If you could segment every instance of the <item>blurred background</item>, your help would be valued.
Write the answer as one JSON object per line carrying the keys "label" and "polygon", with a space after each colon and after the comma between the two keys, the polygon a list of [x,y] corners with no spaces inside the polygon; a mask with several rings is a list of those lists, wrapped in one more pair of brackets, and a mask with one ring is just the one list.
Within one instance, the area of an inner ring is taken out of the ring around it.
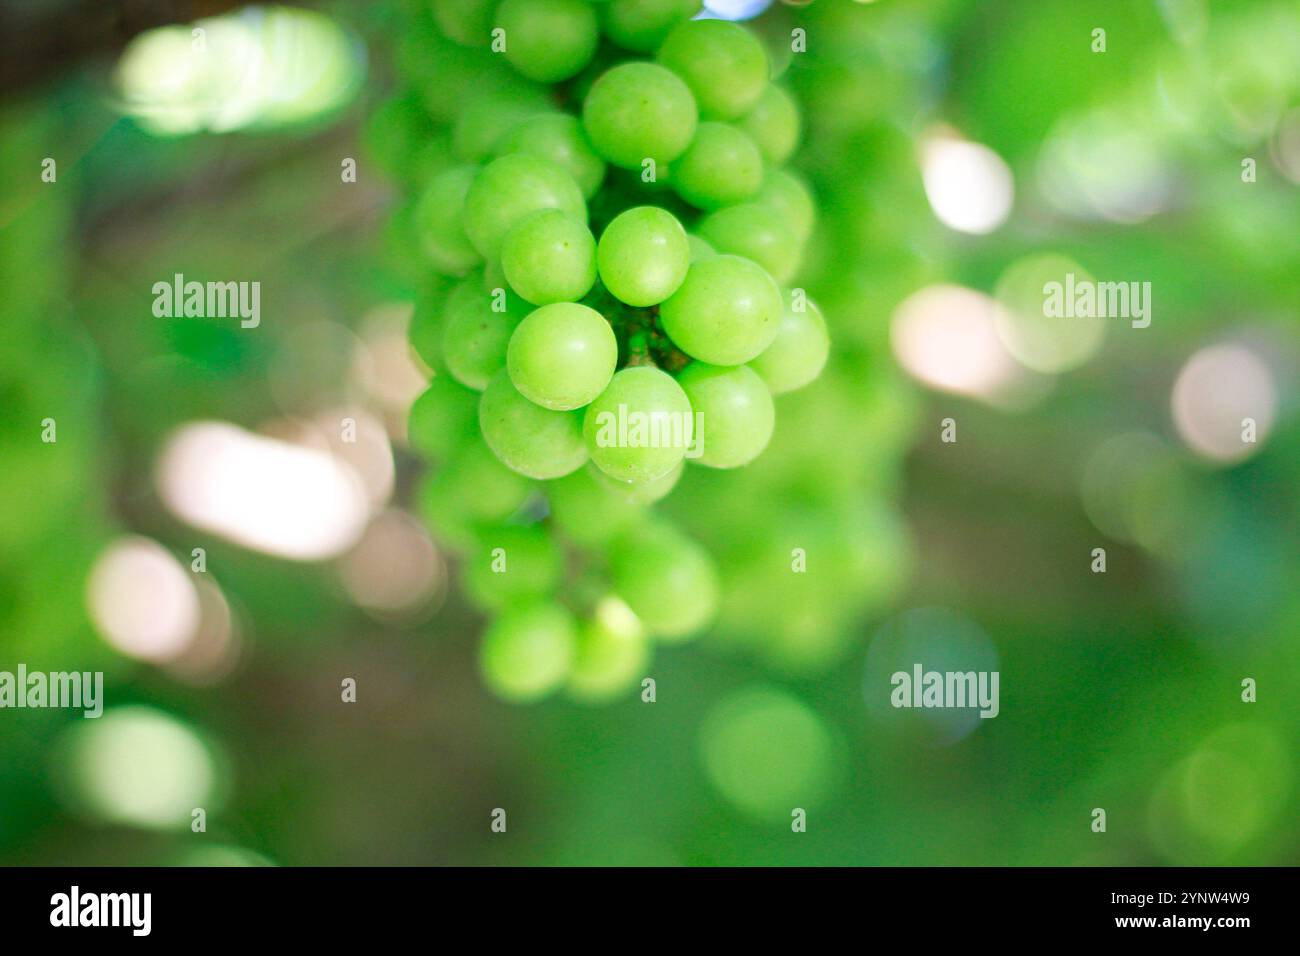
{"label": "blurred background", "polygon": [[[658,700],[643,704],[638,685],[598,704],[562,697],[522,708],[493,698],[477,673],[482,614],[459,595],[460,565],[422,519],[428,466],[406,446],[406,413],[428,378],[406,338],[429,272],[409,229],[413,195],[443,161],[449,126],[473,92],[471,56],[439,32],[440,2],[242,6],[224,3],[100,4],[5,2],[0,275],[0,669],[104,671],[106,713],[10,708],[0,713],[0,862],[8,864],[1283,864],[1300,862],[1300,513],[1300,332],[1300,5],[1292,0],[1071,0],[712,2],[712,15],[752,20],[804,111],[803,144],[792,163],[816,193],[819,222],[797,279],[824,308],[835,346],[821,380],[778,401],[777,436],[757,463],[734,474],[692,469],[662,507],[715,555],[724,585],[719,623],[697,642],[658,650],[646,667]],[[891,709],[888,674],[919,661],[938,669],[999,671],[1000,715]],[[1042,285],[1066,274],[1152,285],[1149,328],[1116,319],[1044,320]],[[155,317],[153,284],[174,277],[261,282],[261,321]],[[490,833],[492,809],[508,811],[508,834]],[[807,550],[808,572],[790,574],[794,547]],[[808,811],[807,833],[791,832],[793,807]],[[342,679],[357,681],[356,703],[340,702]],[[339,440],[350,417],[360,440]]]}

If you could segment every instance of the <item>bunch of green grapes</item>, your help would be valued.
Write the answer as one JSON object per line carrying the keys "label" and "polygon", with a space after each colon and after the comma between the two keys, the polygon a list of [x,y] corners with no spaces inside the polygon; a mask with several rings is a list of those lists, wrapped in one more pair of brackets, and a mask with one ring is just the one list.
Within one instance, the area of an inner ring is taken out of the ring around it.
{"label": "bunch of green grapes", "polygon": [[425,291],[411,323],[412,345],[434,374],[410,413],[409,441],[433,465],[420,497],[423,512],[442,541],[463,555],[463,591],[493,617],[481,644],[482,671],[489,685],[507,700],[535,700],[563,688],[579,698],[601,699],[639,684],[652,642],[685,640],[709,628],[719,607],[719,573],[711,554],[651,507],[671,493],[686,469],[737,469],[760,457],[774,433],[775,396],[800,389],[820,376],[831,344],[822,313],[800,288],[790,286],[813,228],[814,204],[807,186],[784,166],[800,140],[800,112],[794,97],[773,79],[768,53],[757,35],[737,23],[694,18],[699,4],[680,0],[505,0],[432,2],[430,22],[416,16],[399,59],[414,92],[392,102],[372,127],[393,172],[409,184],[412,200],[399,216],[396,237],[416,246]]}

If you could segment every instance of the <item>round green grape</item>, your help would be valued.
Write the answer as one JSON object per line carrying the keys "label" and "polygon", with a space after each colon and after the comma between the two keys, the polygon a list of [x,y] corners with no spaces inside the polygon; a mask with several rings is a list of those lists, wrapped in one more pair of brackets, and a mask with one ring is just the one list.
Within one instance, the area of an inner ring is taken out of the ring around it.
{"label": "round green grape", "polygon": [[761,266],[780,283],[788,283],[797,271],[802,253],[802,244],[782,214],[774,208],[753,201],[719,209],[705,217],[698,225],[699,233],[720,251],[748,258]]}
{"label": "round green grape", "polygon": [[811,234],[815,219],[815,204],[808,186],[799,178],[785,169],[770,169],[754,199],[755,203],[772,208],[782,216],[799,242],[805,242]]}
{"label": "round green grape", "polygon": [[444,35],[462,46],[484,46],[489,43],[494,0],[429,0],[435,22]]}
{"label": "round green grape", "polygon": [[471,242],[485,258],[496,258],[506,232],[529,214],[542,209],[561,209],[586,224],[587,214],[582,192],[569,174],[549,160],[531,154],[511,154],[497,158],[481,169],[471,185],[465,200],[464,225]]}
{"label": "round green grape", "polygon": [[471,94],[469,103],[461,103],[452,128],[452,153],[463,162],[482,162],[492,155],[497,146],[508,133],[527,118],[553,110],[553,106],[540,90],[527,86],[505,86],[485,89]]}
{"label": "round green grape", "polygon": [[610,573],[614,590],[641,620],[651,634],[661,638],[682,639],[698,632],[710,622],[717,608],[719,587],[717,570],[711,558],[703,548],[667,525],[648,524],[624,534],[612,544],[609,551]]}
{"label": "round green grape", "polygon": [[814,380],[820,375],[829,355],[830,341],[825,321],[819,308],[798,289],[788,293],[776,336],[769,347],[749,364],[760,375],[774,394],[781,394],[801,388]]}
{"label": "round green grape", "polygon": [[653,53],[674,26],[692,17],[701,8],[700,0],[610,0],[604,7],[602,20],[605,34],[615,43],[631,51],[646,54]]}
{"label": "round green grape", "polygon": [[775,411],[771,393],[763,379],[748,366],[721,367],[694,361],[679,373],[678,382],[686,393],[697,416],[697,425],[703,434],[698,440],[700,455],[695,460],[700,464],[715,468],[732,468],[747,464],[755,458],[767,447],[774,429]]}
{"label": "round green grape", "polygon": [[695,137],[686,151],[673,165],[672,186],[683,199],[700,208],[711,209],[739,202],[752,196],[760,187],[763,176],[763,160],[758,148],[747,135],[734,127],[721,122],[703,122],[698,125]]}
{"label": "round green grape", "polygon": [[596,280],[596,243],[585,223],[559,209],[545,209],[533,213],[521,220],[506,233],[501,245],[501,265],[508,284],[523,298],[536,305],[577,301],[589,292]]}
{"label": "round green grape", "polygon": [[660,308],[660,320],[666,333],[679,348],[694,358],[716,365],[740,365],[760,354],[771,342],[776,333],[782,306],[780,290],[769,274],[752,261],[733,255],[719,255],[693,262],[682,285]]}
{"label": "round green grape", "polygon": [[751,137],[768,161],[775,166],[783,166],[797,147],[801,129],[801,120],[798,106],[792,95],[781,86],[769,83],[755,105],[737,124]]}
{"label": "round green grape", "polygon": [[415,209],[415,221],[424,251],[435,268],[444,273],[461,274],[475,265],[482,259],[465,234],[462,218],[465,196],[477,171],[477,167],[466,165],[449,169],[435,176],[417,202]]}
{"label": "round green grape", "polygon": [[569,675],[577,648],[577,625],[571,614],[560,605],[552,602],[537,602],[504,611],[486,630],[480,652],[480,668],[487,685],[501,697],[514,703],[525,703],[541,699],[561,686]]}
{"label": "round green grape", "polygon": [[476,433],[478,395],[444,375],[436,375],[430,382],[428,388],[416,398],[408,414],[407,431],[409,446],[427,459],[440,460],[449,457],[460,443]]}
{"label": "round green grape", "polygon": [[504,0],[497,9],[496,24],[504,33],[504,56],[521,75],[538,82],[553,83],[571,77],[583,69],[591,59],[596,49],[599,37],[596,14],[585,0]]}
{"label": "round green grape", "polygon": [[659,304],[678,288],[686,275],[690,260],[690,246],[684,229],[671,213],[657,206],[639,206],[622,212],[607,225],[598,243],[597,264],[601,280],[610,293],[626,304],[642,307]]}
{"label": "round green grape", "polygon": [[587,405],[609,385],[617,364],[618,346],[613,330],[601,314],[583,304],[560,302],[538,308],[522,321],[512,336],[507,353],[507,366],[511,381],[519,392],[528,399],[548,409],[571,410]]}
{"label": "round green grape", "polygon": [[478,546],[471,551],[464,562],[463,579],[466,592],[480,607],[489,610],[500,610],[515,606],[528,599],[546,597],[554,591],[562,576],[562,553],[552,537],[541,525],[499,525],[478,532]]}
{"label": "round green grape", "polygon": [[698,117],[695,102],[688,86],[668,69],[652,63],[630,62],[613,67],[598,78],[589,91],[583,103],[583,123],[589,139],[596,151],[612,164],[629,169],[641,169],[645,160],[652,160],[656,167],[662,167],[676,158],[687,148],[694,134]]}
{"label": "round green grape", "polygon": [[450,293],[445,306],[442,344],[443,358],[451,375],[462,384],[479,391],[485,388],[490,378],[505,365],[508,345],[514,330],[523,317],[521,305],[508,299],[505,311],[494,310],[495,297],[482,288],[481,279],[476,275],[467,278]]}
{"label": "round green grape", "polygon": [[583,433],[591,460],[607,475],[624,482],[648,482],[666,475],[680,463],[691,445],[694,423],[689,401],[678,383],[667,373],[649,366],[633,366],[617,372],[606,389],[587,408],[583,423]]}
{"label": "round green grape", "polygon": [[543,480],[561,477],[581,467],[588,457],[583,435],[581,418],[573,412],[546,409],[526,398],[516,390],[504,368],[487,386],[479,403],[479,421],[484,439],[501,462],[522,475]]}
{"label": "round green grape", "polygon": [[583,547],[593,547],[603,544],[639,520],[644,510],[641,506],[615,490],[607,477],[591,463],[566,476],[549,482],[545,486],[551,514],[556,524],[568,539]]}
{"label": "round green grape", "polygon": [[566,689],[570,696],[585,703],[603,703],[637,685],[650,659],[650,644],[640,621],[623,600],[609,595],[598,603],[591,619],[580,623],[577,651]]}
{"label": "round green grape", "polygon": [[507,519],[521,507],[531,493],[531,482],[504,466],[477,433],[460,443],[424,486],[419,497],[419,511],[444,542],[459,550],[473,548],[475,525],[487,522],[498,522]]}
{"label": "round green grape", "polygon": [[497,143],[496,151],[500,155],[511,153],[526,153],[540,156],[555,163],[569,173],[588,200],[597,193],[605,179],[606,163],[592,148],[578,118],[567,114],[551,112],[530,116],[519,123]]}
{"label": "round green grape", "polygon": [[440,282],[428,286],[419,293],[414,304],[407,331],[408,339],[417,357],[428,369],[443,372],[446,368],[442,353],[443,316],[451,286]]}
{"label": "round green grape", "polygon": [[726,120],[739,118],[753,108],[761,97],[769,79],[768,59],[761,42],[751,32],[737,24],[723,20],[703,19],[682,22],[669,33],[657,53],[657,61],[680,75],[693,94],[703,116]]}

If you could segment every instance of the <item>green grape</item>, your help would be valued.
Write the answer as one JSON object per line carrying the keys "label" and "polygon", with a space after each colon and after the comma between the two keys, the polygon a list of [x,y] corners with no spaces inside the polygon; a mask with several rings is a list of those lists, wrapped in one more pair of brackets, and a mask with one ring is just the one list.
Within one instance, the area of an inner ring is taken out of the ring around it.
{"label": "green grape", "polygon": [[684,228],[670,212],[656,206],[639,206],[622,212],[607,225],[600,238],[597,254],[597,264],[602,284],[619,300],[629,305],[645,307],[660,303],[679,287],[686,274],[690,259],[690,247]]}
{"label": "green grape", "polygon": [[423,486],[419,499],[418,510],[443,541],[458,550],[467,550],[475,544],[474,529],[476,524],[505,521],[522,506],[531,492],[531,482],[502,465],[480,436],[474,435],[455,448],[451,456]]}
{"label": "green grape", "polygon": [[601,545],[637,522],[643,514],[643,508],[615,489],[603,473],[591,463],[564,477],[548,482],[545,487],[552,518],[567,538],[580,546],[593,547]]}
{"label": "green grape", "polygon": [[659,49],[656,59],[681,77],[692,92],[703,117],[727,120],[738,118],[753,108],[761,97],[769,79],[768,59],[761,42],[745,28],[728,21],[706,19],[683,21],[670,32]]}
{"label": "green grape", "polygon": [[532,212],[549,208],[564,210],[585,224],[587,220],[586,206],[581,191],[568,173],[551,161],[530,154],[511,154],[497,158],[481,169],[471,185],[465,201],[464,225],[471,242],[487,259],[499,255],[501,243],[509,229]]}
{"label": "green grape", "polygon": [[559,688],[567,678],[571,669],[577,646],[577,626],[571,614],[560,605],[552,602],[531,602],[525,605],[507,610],[494,620],[485,633],[480,652],[480,670],[488,686],[501,697],[511,702],[522,703],[538,700]]}
{"label": "green grape", "polygon": [[500,155],[511,153],[526,153],[540,156],[553,162],[571,175],[588,200],[599,191],[605,176],[606,164],[590,145],[580,122],[576,117],[562,113],[544,113],[528,117],[519,123],[497,143],[496,151]]}
{"label": "green grape", "polygon": [[603,703],[638,685],[649,662],[651,646],[640,621],[623,600],[611,595],[599,600],[591,619],[580,623],[576,654],[566,687],[569,696],[584,703]]}
{"label": "green grape", "polygon": [[427,459],[440,460],[447,458],[468,436],[476,435],[478,396],[444,375],[436,375],[430,382],[428,388],[415,400],[408,414],[407,431],[409,446]]}
{"label": "green grape", "polygon": [[698,417],[697,422],[703,433],[699,442],[700,456],[694,460],[703,465],[716,468],[732,468],[747,464],[755,458],[767,447],[774,429],[775,411],[771,393],[761,377],[748,366],[721,367],[694,361],[679,373],[678,380]]}
{"label": "green grape", "polygon": [[503,369],[487,386],[480,401],[479,420],[484,439],[501,462],[520,474],[543,480],[561,477],[580,467],[589,457],[583,439],[582,420],[576,413],[546,409],[524,397],[514,387],[507,371]]}
{"label": "green grape", "polygon": [[815,205],[809,188],[799,177],[784,169],[770,169],[753,201],[777,211],[784,219],[799,242],[805,242],[811,234],[815,219]]}
{"label": "green grape", "polygon": [[482,259],[467,238],[462,221],[462,213],[466,194],[477,171],[477,166],[463,165],[446,170],[434,176],[415,206],[415,224],[424,250],[429,260],[439,272],[462,275]]}
{"label": "green grape", "polygon": [[496,23],[504,32],[504,56],[518,72],[535,82],[552,83],[571,77],[583,69],[592,58],[598,42],[598,27],[595,13],[584,0],[503,0],[497,11]]}
{"label": "green grape", "polygon": [[583,432],[592,461],[605,473],[621,481],[647,482],[667,474],[680,463],[691,445],[694,423],[689,402],[678,383],[664,371],[648,366],[634,366],[617,372],[604,392],[588,406],[583,423]]}
{"label": "green grape", "polygon": [[696,633],[710,622],[718,605],[718,573],[711,558],[704,549],[668,525],[648,523],[621,536],[609,548],[610,575],[614,590],[640,619],[651,634],[660,638],[681,639]]}
{"label": "green grape", "polygon": [[591,87],[583,102],[583,123],[589,139],[596,151],[615,166],[639,170],[647,158],[660,168],[675,159],[687,148],[694,134],[698,117],[695,102],[687,85],[668,69],[652,63],[630,62],[616,66],[602,74]]}
{"label": "green grape", "polygon": [[435,22],[444,35],[463,46],[486,46],[489,41],[495,0],[429,0]]}
{"label": "green grape", "polygon": [[440,281],[423,289],[415,300],[407,332],[410,343],[419,360],[430,370],[441,372],[447,370],[442,354],[443,317],[450,289],[446,283]]}
{"label": "green grape", "polygon": [[596,281],[596,243],[585,223],[562,210],[544,209],[530,214],[514,225],[503,237],[500,260],[504,275],[509,284],[522,298],[536,305],[576,301],[588,293]]}
{"label": "green grape", "polygon": [[751,137],[767,160],[774,166],[784,165],[793,153],[798,143],[801,130],[801,119],[798,106],[793,96],[781,86],[769,83],[752,109],[738,122],[738,126]]}
{"label": "green grape", "polygon": [[387,175],[400,178],[409,177],[415,166],[411,158],[435,137],[435,128],[416,95],[409,92],[385,101],[372,112],[365,122],[364,139],[367,152]]}
{"label": "green grape", "polygon": [[830,341],[826,324],[819,308],[799,290],[787,293],[785,305],[776,336],[769,348],[749,364],[763,379],[774,394],[781,394],[798,389],[811,382],[819,376],[829,355]]}
{"label": "green grape", "polygon": [[724,123],[707,121],[699,123],[694,139],[684,154],[673,165],[672,186],[681,197],[697,207],[711,209],[739,202],[752,196],[760,187],[763,176],[763,160],[758,148],[745,133]]}
{"label": "green grape", "polygon": [[661,476],[647,481],[623,481],[607,475],[598,468],[591,469],[597,483],[607,486],[616,495],[630,503],[637,505],[651,504],[665,497],[673,490],[685,469],[685,460],[676,465],[672,470]]}
{"label": "green grape", "polygon": [[523,316],[523,309],[508,300],[505,311],[494,310],[494,297],[482,288],[481,279],[475,275],[464,280],[449,294],[445,308],[442,347],[443,358],[451,375],[464,385],[479,391],[483,390],[493,375],[505,365],[509,340]]}
{"label": "green grape", "polygon": [[733,255],[719,255],[693,262],[680,288],[660,307],[660,320],[664,330],[678,347],[692,357],[716,365],[740,365],[760,354],[771,342],[776,333],[782,307],[780,291],[770,275],[752,261]]}
{"label": "green grape", "polygon": [[699,233],[719,251],[745,257],[760,265],[780,283],[788,283],[797,271],[802,253],[802,244],[780,212],[772,207],[753,202],[748,202],[720,209],[708,215],[698,225]]}
{"label": "green grape", "polygon": [[511,130],[530,117],[553,110],[553,106],[541,91],[532,87],[507,85],[469,93],[469,104],[463,104],[452,128],[452,152],[462,162],[482,162],[492,156],[498,145]]}
{"label": "green grape", "polygon": [[717,255],[716,251],[708,242],[693,234],[688,234],[688,240],[690,251],[690,262],[693,263],[703,258]]}
{"label": "green grape", "polygon": [[478,534],[478,545],[470,552],[464,564],[463,579],[466,592],[481,608],[488,610],[502,610],[529,599],[545,597],[554,591],[562,578],[562,553],[551,536],[541,525],[501,525],[482,530]]}
{"label": "green grape", "polygon": [[611,0],[603,9],[602,22],[605,34],[615,43],[631,51],[646,54],[653,53],[660,45],[671,29],[681,22],[689,19],[701,8],[700,0]]}
{"label": "green grape", "polygon": [[510,341],[507,356],[507,367],[512,384],[527,399],[548,409],[571,410],[587,405],[608,387],[617,365],[618,345],[612,328],[602,315],[584,304],[560,302],[539,307],[520,323]]}

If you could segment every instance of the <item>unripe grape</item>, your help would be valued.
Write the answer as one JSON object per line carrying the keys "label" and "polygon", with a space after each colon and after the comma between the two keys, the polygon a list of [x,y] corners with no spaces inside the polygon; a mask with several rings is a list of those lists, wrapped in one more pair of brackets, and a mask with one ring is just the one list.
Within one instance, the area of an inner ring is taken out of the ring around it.
{"label": "unripe grape", "polygon": [[576,409],[588,404],[608,386],[617,364],[618,345],[611,326],[598,312],[584,305],[571,302],[560,302],[541,307],[525,318],[513,333],[507,353],[507,366],[512,383],[524,397],[548,409],[563,410]]}
{"label": "unripe grape", "polygon": [[419,496],[419,510],[442,541],[459,550],[466,550],[474,545],[473,529],[476,524],[503,521],[519,509],[530,494],[531,482],[504,466],[479,436],[475,435],[460,443],[425,484]]}
{"label": "unripe grape", "polygon": [[679,195],[697,207],[711,209],[739,202],[752,196],[760,187],[763,176],[763,160],[758,148],[747,135],[734,127],[718,122],[703,122],[698,125],[695,137],[685,153],[674,163],[671,184]]}
{"label": "unripe grape", "polygon": [[429,0],[434,20],[439,28],[447,37],[464,46],[485,46],[489,42],[494,0]]}
{"label": "unripe grape", "polygon": [[587,221],[586,206],[581,191],[568,173],[548,160],[530,154],[512,154],[497,158],[481,169],[471,185],[465,200],[464,225],[470,240],[483,256],[493,258],[499,255],[500,245],[509,229],[532,212],[552,208],[567,212],[583,223]]}
{"label": "unripe grape", "polygon": [[691,443],[694,425],[689,402],[679,384],[665,372],[649,366],[635,366],[617,372],[604,392],[588,406],[583,423],[583,432],[592,461],[607,475],[624,482],[647,482],[668,474],[681,462]]}
{"label": "unripe grape", "polygon": [[604,5],[602,21],[605,33],[612,41],[629,50],[646,54],[654,52],[675,25],[692,17],[701,8],[700,0],[611,0]]}
{"label": "unripe grape", "polygon": [[419,360],[430,370],[444,372],[446,367],[442,351],[442,340],[446,303],[452,287],[443,281],[430,284],[417,295],[407,330],[408,339]]}
{"label": "unripe grape", "polygon": [[560,582],[562,575],[562,553],[552,537],[542,525],[498,525],[478,532],[478,546],[471,550],[463,564],[463,579],[466,592],[480,607],[490,610],[498,610],[514,606],[527,599],[547,597]]}
{"label": "unripe grape", "polygon": [[720,209],[705,217],[697,227],[701,235],[720,251],[748,258],[761,266],[780,283],[788,283],[798,270],[802,251],[802,244],[780,211],[752,201]]}
{"label": "unripe grape", "polygon": [[486,630],[480,652],[480,670],[488,686],[502,698],[517,703],[536,701],[556,690],[568,677],[576,651],[577,641],[577,625],[571,614],[559,604],[552,602],[536,602],[508,610],[499,616]]}
{"label": "unripe grape", "polygon": [[609,549],[610,573],[615,591],[642,621],[650,633],[660,638],[679,639],[692,635],[708,624],[716,610],[718,599],[718,575],[712,559],[700,546],[667,525],[651,524],[633,530],[620,537]]}
{"label": "unripe grape", "polygon": [[508,284],[525,300],[536,305],[579,300],[590,290],[596,280],[596,243],[585,223],[559,209],[545,209],[533,213],[521,220],[504,235],[501,248],[501,265]]}
{"label": "unripe grape", "polygon": [[580,121],[575,116],[553,112],[534,115],[521,121],[497,143],[496,152],[500,155],[511,153],[526,153],[540,156],[555,163],[570,174],[588,200],[597,193],[605,177],[606,165],[587,140]]}
{"label": "unripe grape", "polygon": [[787,293],[786,302],[778,328],[777,334],[769,348],[749,364],[763,379],[774,394],[782,394],[802,387],[817,378],[820,374],[829,354],[830,342],[825,321],[818,306],[805,298],[800,303],[803,307],[799,312],[794,309],[793,293]]}
{"label": "unripe grape", "polygon": [[586,95],[583,106],[583,123],[589,139],[596,151],[611,163],[628,169],[641,169],[644,160],[652,160],[658,166],[664,166],[680,155],[688,146],[694,134],[698,117],[695,102],[687,85],[670,70],[652,63],[628,62],[614,67],[600,76]]}
{"label": "unripe grape", "polygon": [[624,601],[611,595],[598,602],[591,619],[580,623],[577,650],[566,688],[571,697],[587,703],[604,702],[637,685],[649,661],[651,646],[641,622]]}
{"label": "unripe grape", "polygon": [[608,224],[602,233],[597,250],[597,262],[601,280],[610,293],[626,304],[644,307],[660,303],[679,287],[686,274],[690,259],[690,247],[684,229],[671,213],[657,206],[641,206],[624,211]]}
{"label": "unripe grape", "polygon": [[532,80],[545,83],[553,83],[575,75],[591,60],[598,42],[598,29],[596,15],[589,4],[580,0],[503,0],[496,13],[496,25],[504,31],[505,48],[504,55],[519,73]]}
{"label": "unripe grape", "polygon": [[528,85],[507,85],[474,92],[470,96],[470,103],[460,103],[460,111],[452,128],[452,150],[454,155],[463,162],[481,162],[491,156],[504,137],[520,123],[529,117],[550,111],[554,108],[541,91]]}
{"label": "unripe grape", "polygon": [[428,388],[416,398],[408,414],[407,427],[408,445],[427,459],[440,460],[449,457],[457,446],[467,438],[476,435],[478,396],[446,375],[436,375],[430,382]]}
{"label": "unripe grape", "polygon": [[783,217],[796,239],[801,243],[809,239],[815,220],[815,204],[808,186],[798,177],[785,169],[771,169],[767,173],[758,192],[754,197],[754,202],[772,208]]}
{"label": "unripe grape", "polygon": [[769,78],[767,54],[759,40],[745,28],[729,21],[706,19],[685,21],[674,28],[665,39],[657,54],[657,60],[681,76],[694,95],[702,116],[724,120],[738,118],[753,108],[761,97]]}
{"label": "unripe grape", "polygon": [[689,399],[703,433],[700,443],[701,455],[695,460],[700,464],[716,468],[732,468],[747,464],[759,455],[769,443],[774,428],[775,412],[771,393],[761,377],[748,366],[721,367],[694,361],[679,373],[678,380]]}
{"label": "unripe grape", "polygon": [[418,201],[415,210],[415,223],[424,251],[436,269],[443,273],[462,274],[482,259],[469,240],[463,226],[462,216],[466,194],[477,171],[476,166],[462,165],[441,172],[432,179]]}
{"label": "unripe grape", "polygon": [[474,275],[462,281],[449,295],[445,306],[442,342],[442,353],[449,372],[462,384],[479,391],[485,388],[489,379],[505,365],[508,345],[514,330],[525,314],[521,303],[508,299],[505,311],[494,311],[494,297],[482,287],[481,277]]}
{"label": "unripe grape", "polygon": [[583,439],[582,420],[576,413],[546,409],[524,397],[513,385],[507,372],[504,368],[487,386],[480,401],[479,422],[485,441],[502,463],[520,474],[543,480],[561,477],[580,467],[589,457]]}
{"label": "unripe grape", "polygon": [[613,481],[591,463],[567,475],[546,483],[545,488],[553,520],[567,538],[580,546],[591,547],[603,544],[641,519],[644,508],[615,489]]}
{"label": "unripe grape", "polygon": [[740,365],[752,359],[768,347],[776,333],[782,306],[780,291],[770,275],[752,261],[733,255],[720,255],[693,262],[680,288],[660,308],[660,320],[666,333],[679,348],[694,358],[716,365]]}
{"label": "unripe grape", "polygon": [[800,135],[801,119],[798,106],[793,96],[782,87],[769,82],[755,105],[736,125],[750,135],[767,160],[775,166],[784,165],[796,148]]}

